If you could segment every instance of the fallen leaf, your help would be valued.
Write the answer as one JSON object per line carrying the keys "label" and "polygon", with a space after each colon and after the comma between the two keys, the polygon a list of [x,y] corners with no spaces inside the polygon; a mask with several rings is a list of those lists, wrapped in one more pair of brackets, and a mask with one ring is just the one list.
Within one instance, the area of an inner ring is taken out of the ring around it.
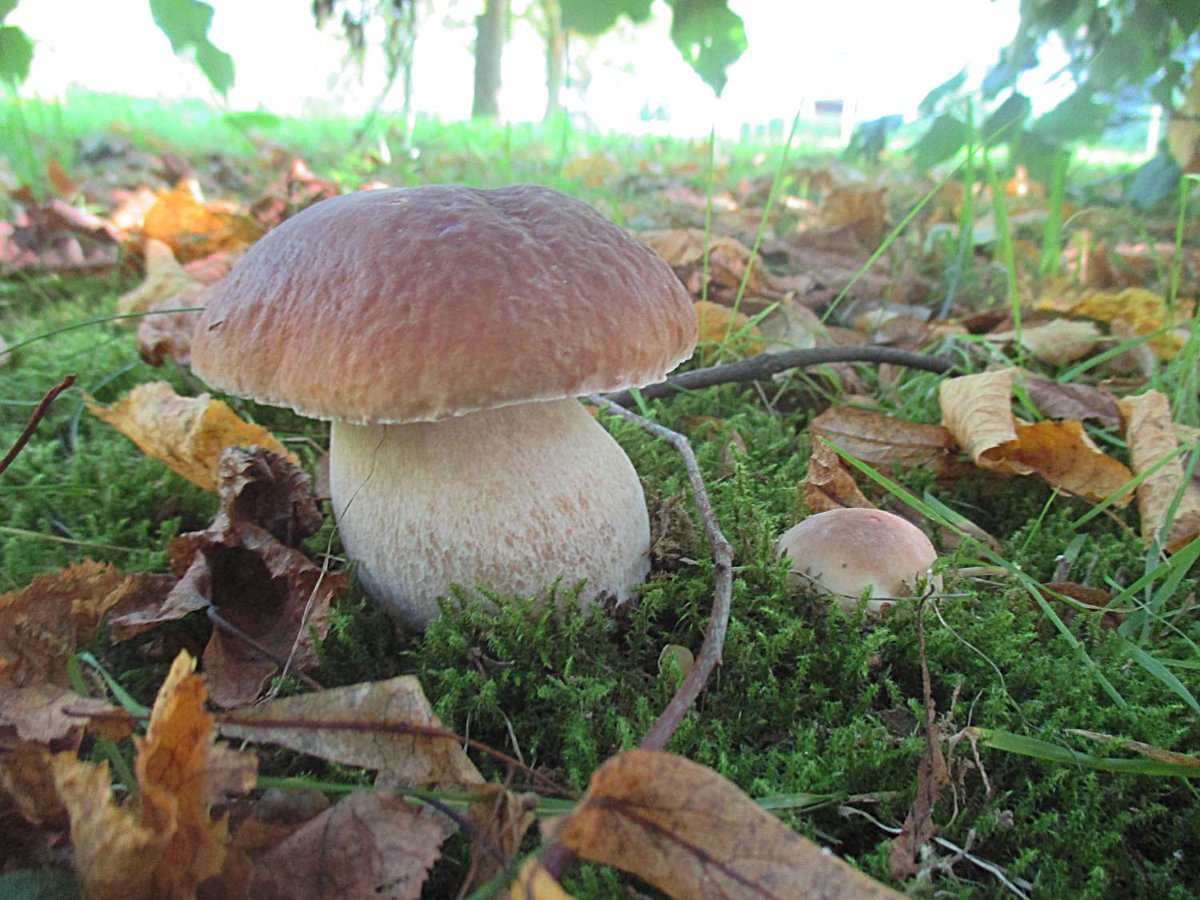
{"label": "fallen leaf", "polygon": [[1031,401],[1041,414],[1050,419],[1067,419],[1092,420],[1105,427],[1116,428],[1121,420],[1116,398],[1109,392],[1096,386],[1075,382],[1059,382],[1025,373],[1022,378],[1022,386]]}
{"label": "fallen leaf", "polygon": [[1064,602],[1063,597],[1075,602],[1069,609],[1076,610],[1080,607],[1090,611],[1100,613],[1101,624],[1110,628],[1116,628],[1124,619],[1129,610],[1111,608],[1110,604],[1113,598],[1113,592],[1105,589],[1071,582],[1056,581],[1039,585],[1039,591],[1045,599],[1056,602]]}
{"label": "fallen leaf", "polygon": [[536,857],[530,856],[521,866],[516,877],[510,885],[506,895],[509,900],[574,900],[545,869]]}
{"label": "fallen leaf", "polygon": [[163,596],[173,580],[158,575],[121,573],[113,565],[86,561],[52,574],[38,576],[24,590],[0,596],[0,743],[6,743],[5,729],[13,729],[17,738],[74,747],[89,723],[104,718],[109,736],[118,738],[130,732],[133,721],[106,702],[78,696],[69,687],[67,663],[81,645],[92,639],[106,613],[121,605],[149,603]]}
{"label": "fallen leaf", "polygon": [[206,204],[198,185],[194,179],[186,179],[173,189],[159,193],[154,204],[145,213],[141,232],[146,239],[154,238],[169,245],[178,260],[192,260],[218,252],[239,250],[253,243],[263,234],[263,227],[251,216],[236,213],[229,204]]}
{"label": "fallen leaf", "polygon": [[[1172,316],[1162,295],[1143,288],[1133,287],[1115,293],[1091,290],[1051,289],[1038,301],[1037,308],[1052,310],[1075,316],[1086,317],[1112,324],[1121,320],[1129,325],[1133,334],[1144,335],[1161,328],[1173,322],[1184,324],[1191,311],[1181,304]],[[1173,332],[1168,332],[1149,339],[1147,343],[1162,360],[1172,360],[1182,346],[1185,337]]]}
{"label": "fallen leaf", "polygon": [[421,815],[419,809],[401,797],[385,793],[361,792],[352,794],[310,822],[256,860],[245,897],[287,897],[293,900],[322,900],[326,898],[406,900],[419,897],[430,868],[439,856],[444,834],[435,820]]}
{"label": "fallen leaf", "polygon": [[716,772],[666,751],[629,750],[612,757],[593,774],[587,794],[558,830],[557,840],[580,857],[630,872],[672,896],[714,898],[766,897],[779,898],[879,898],[900,896],[792,831]]}
{"label": "fallen leaf", "polygon": [[256,761],[252,755],[234,751],[213,743],[212,716],[204,711],[205,691],[203,681],[193,673],[195,659],[180,653],[158,693],[144,739],[135,739],[138,799],[134,807],[118,807],[113,799],[107,764],[91,765],[65,753],[54,756],[52,767],[57,790],[69,814],[74,867],[86,896],[130,900],[144,898],[192,898],[201,882],[221,872],[227,829],[225,819],[212,819],[210,810],[217,800],[210,771],[239,771],[239,779],[222,778],[223,783],[247,790],[253,787]]}
{"label": "fallen leaf", "polygon": [[806,508],[815,513],[846,507],[874,508],[874,504],[863,495],[842,457],[825,441],[815,439],[812,445],[811,454],[802,487],[802,497]]}
{"label": "fallen leaf", "polygon": [[697,301],[694,305],[699,325],[699,331],[697,352],[700,358],[710,362],[716,358],[729,356],[742,357],[763,352],[765,345],[760,331],[744,313],[719,304],[707,301]]}
{"label": "fallen leaf", "polygon": [[1104,337],[1099,327],[1094,322],[1083,320],[1057,319],[1048,323],[1025,327],[1019,333],[1013,330],[998,332],[987,335],[987,340],[995,342],[1017,342],[1039,361],[1051,366],[1062,366],[1086,357]]}
{"label": "fallen leaf", "polygon": [[[1132,476],[1124,465],[1101,452],[1076,420],[1050,421],[1028,424],[1018,422],[1011,412],[1011,389],[1017,370],[1010,368],[981,374],[948,379],[941,384],[939,397],[945,425],[980,467],[1007,474],[1028,475],[1036,472],[1052,485],[1097,502],[1112,496],[1129,482]],[[1124,506],[1132,499],[1127,495],[1114,502]]]}
{"label": "fallen leaf", "polygon": [[[289,460],[261,448],[230,447],[222,454],[219,465],[220,510],[210,529],[178,536],[168,548],[172,567],[181,577],[160,607],[113,619],[113,636],[121,641],[154,625],[209,608],[219,619],[203,655],[213,704],[233,707],[254,700],[279,670],[278,660],[292,659],[293,671],[304,672],[316,666],[316,643],[327,633],[329,605],[346,586],[346,575],[323,571],[294,546],[319,529],[322,517],[313,499],[307,475]],[[221,621],[235,627],[239,634],[228,633]]]}
{"label": "fallen leaf", "polygon": [[888,472],[919,468],[932,469],[942,476],[956,473],[958,469],[953,456],[956,446],[953,435],[944,426],[919,424],[897,417],[849,405],[836,405],[823,412],[812,420],[809,430],[815,448],[818,438],[825,438],[853,457]]}
{"label": "fallen leaf", "polygon": [[191,275],[178,263],[170,246],[162,241],[151,238],[146,241],[144,252],[145,277],[141,285],[117,298],[117,313],[125,315],[143,312],[162,302],[204,287],[202,283]]}
{"label": "fallen leaf", "polygon": [[416,677],[401,676],[381,682],[365,683],[268,701],[255,707],[230,711],[223,717],[219,729],[223,735],[263,743],[270,743],[343,765],[375,770],[386,784],[457,789],[484,781],[458,742],[437,719]]}
{"label": "fallen leaf", "polygon": [[537,820],[538,796],[532,793],[517,794],[497,784],[481,784],[472,790],[473,797],[468,808],[468,817],[474,827],[470,833],[472,847],[470,867],[461,892],[466,893],[481,887],[510,866],[517,855],[526,832]]}
{"label": "fallen leaf", "polygon": [[93,415],[118,429],[128,437],[147,455],[166,464],[174,471],[193,483],[208,490],[216,490],[218,460],[223,450],[232,445],[257,445],[280,454],[298,464],[298,458],[287,450],[265,428],[240,420],[225,403],[206,394],[193,398],[179,397],[167,381],[139,385],[111,406],[105,407],[89,399],[86,404]]}
{"label": "fallen leaf", "polygon": [[832,190],[826,197],[819,210],[819,221],[822,226],[830,229],[848,227],[860,242],[870,247],[877,247],[889,231],[886,220],[887,211],[884,199],[886,188],[868,190],[840,187]]}
{"label": "fallen leaf", "polygon": [[169,358],[179,365],[189,365],[192,337],[202,309],[207,303],[212,288],[201,286],[170,297],[153,304],[139,322],[137,333],[137,352],[144,361],[153,366],[161,366]]}
{"label": "fallen leaf", "polygon": [[[1176,552],[1200,534],[1200,489],[1192,480],[1185,484],[1183,460],[1177,456],[1145,477],[1136,489],[1142,538],[1150,545],[1167,526],[1163,541],[1167,552]],[[1178,446],[1168,398],[1159,391],[1149,390],[1140,395],[1122,398],[1118,403],[1125,425],[1125,436],[1134,473],[1141,475],[1148,472],[1177,451]],[[1179,502],[1168,525],[1168,516],[1178,496]]]}

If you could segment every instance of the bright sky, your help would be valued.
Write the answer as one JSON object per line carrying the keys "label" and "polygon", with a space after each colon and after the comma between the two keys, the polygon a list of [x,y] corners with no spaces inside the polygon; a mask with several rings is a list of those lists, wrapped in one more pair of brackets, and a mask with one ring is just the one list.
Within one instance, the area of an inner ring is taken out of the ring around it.
{"label": "bright sky", "polygon": [[[745,22],[749,48],[729,73],[729,82],[719,101],[685,64],[669,40],[669,10],[658,0],[653,21],[645,27],[624,29],[593,42],[587,56],[592,75],[585,107],[599,129],[634,130],[643,109],[665,109],[675,133],[704,134],[714,122],[722,133],[735,133],[740,124],[790,119],[803,102],[838,97],[857,99],[860,119],[913,111],[926,92],[967,65],[978,79],[1016,31],[1019,0],[788,0],[730,0]],[[57,95],[73,83],[93,90],[155,97],[212,96],[196,69],[176,59],[152,19],[147,0],[23,0],[7,21],[20,26],[38,43],[26,94]],[[234,58],[238,77],[229,102],[238,109],[262,109],[281,114],[365,111],[381,84],[377,73],[363,84],[342,72],[343,46],[335,35],[319,33],[312,24],[309,0],[208,0],[216,8],[210,39]],[[418,0],[423,15],[415,53],[414,104],[419,111],[454,120],[469,115],[473,80],[473,19],[483,0]],[[544,50],[531,24],[516,16],[504,58],[502,112],[511,121],[540,120],[545,104]],[[511,0],[517,12],[531,0]]]}

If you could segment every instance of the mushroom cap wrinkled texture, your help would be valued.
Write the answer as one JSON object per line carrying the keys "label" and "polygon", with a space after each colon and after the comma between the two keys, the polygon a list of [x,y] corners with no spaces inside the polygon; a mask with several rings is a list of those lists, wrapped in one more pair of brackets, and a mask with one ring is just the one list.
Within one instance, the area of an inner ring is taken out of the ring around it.
{"label": "mushroom cap wrinkled texture", "polygon": [[192,367],[211,387],[314,417],[364,423],[428,421],[494,407],[656,383],[692,353],[697,335],[696,317],[688,294],[663,259],[584,203],[548,188],[527,185],[481,190],[452,184],[358,192],[320,202],[273,229],[250,249],[220,285],[201,316],[192,344]]}
{"label": "mushroom cap wrinkled texture", "polygon": [[793,574],[830,593],[856,601],[867,588],[871,588],[872,608],[879,608],[877,601],[906,597],[928,573],[938,556],[929,539],[919,528],[901,517],[881,510],[861,508],[840,508],[812,515],[787,531],[778,541],[777,551],[790,557]]}

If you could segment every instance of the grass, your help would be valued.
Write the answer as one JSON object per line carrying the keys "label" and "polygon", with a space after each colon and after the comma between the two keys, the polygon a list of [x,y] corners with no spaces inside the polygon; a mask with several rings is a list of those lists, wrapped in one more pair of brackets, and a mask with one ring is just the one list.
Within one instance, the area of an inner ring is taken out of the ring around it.
{"label": "grass", "polygon": [[[1200,804],[1190,779],[1109,771],[1087,759],[1121,755],[1071,732],[1080,728],[1189,754],[1200,744],[1195,596],[1200,579],[1186,554],[1165,561],[1115,520],[1030,478],[979,477],[941,484],[928,471],[874,474],[889,494],[902,495],[948,525],[964,514],[1000,540],[996,550],[965,543],[947,554],[946,592],[923,605],[926,654],[943,735],[975,727],[983,737],[976,757],[964,739],[949,753],[953,787],[936,812],[943,837],[1049,897],[1188,897],[1200,892]],[[808,461],[808,419],[845,390],[829,373],[792,374],[771,388],[769,404],[753,387],[726,385],[645,405],[655,420],[690,435],[738,564],[724,665],[669,747],[729,777],[800,831],[886,880],[889,835],[853,807],[888,825],[901,824],[912,802],[924,743],[917,603],[875,624],[815,597],[791,594],[772,550],[775,537],[805,514],[798,490]],[[328,686],[415,673],[448,726],[516,755],[578,791],[612,752],[636,744],[674,690],[675,672],[660,670],[659,655],[668,643],[699,649],[711,600],[711,571],[679,458],[670,448],[621,420],[604,418],[644,479],[653,521],[665,521],[679,549],[656,571],[637,607],[618,621],[562,609],[533,615],[518,601],[492,616],[470,602],[441,616],[423,637],[397,630],[353,588],[335,610],[318,677]],[[192,393],[184,372],[151,368],[136,358],[131,329],[116,320],[58,330],[107,315],[134,278],[118,272],[96,276],[13,276],[0,283],[0,332],[10,344],[32,339],[0,373],[0,449],[12,443],[41,394],[71,371],[80,385],[59,400],[0,483],[0,590],[17,590],[35,576],[89,556],[131,570],[164,570],[166,543],[176,534],[208,525],[217,501],[137,452],[127,440],[83,411],[83,393],[109,403],[139,383],[164,378]],[[127,137],[143,146],[230,152],[251,171],[258,158],[256,128],[302,153],[315,170],[352,186],[369,174],[397,183],[541,181],[579,195],[616,220],[644,227],[661,221],[655,187],[680,184],[702,197],[744,178],[766,178],[774,192],[791,186],[795,168],[779,163],[780,148],[718,147],[667,141],[603,138],[558,125],[552,130],[420,124],[417,154],[396,154],[386,167],[347,147],[352,123],[241,122],[242,143],[205,110],[158,123],[147,109],[144,132]],[[66,165],[77,139],[108,131],[104,112],[73,100],[65,107],[23,107],[37,168],[60,147]],[[1063,554],[1073,554],[1072,576],[1121,588],[1116,605],[1138,604],[1142,612],[1113,629],[1098,615],[1030,589],[1054,578]],[[937,375],[907,372],[888,388],[862,367],[858,373],[885,410],[919,422],[939,421]],[[91,649],[138,702],[149,703],[163,671],[139,656],[139,641],[116,649],[99,640]],[[908,893],[973,898],[1012,896],[989,873],[962,860],[933,881],[903,884]],[[238,402],[238,410],[286,439],[326,441],[325,427],[272,408]],[[1169,394],[1193,397],[1200,339],[1194,322],[1190,342],[1156,380]],[[576,897],[618,897],[625,887],[613,871],[580,864],[565,885]],[[310,761],[263,755],[270,775],[331,778]],[[465,850],[451,847],[428,895],[454,889]],[[978,290],[977,271],[956,245],[955,291]],[[1017,264],[1009,253],[993,299],[1012,303]],[[205,623],[190,622],[166,633],[184,641],[203,640]],[[1001,570],[997,576],[956,576],[955,569],[981,561]],[[1043,239],[1067,243],[1070,223],[1055,220],[1062,233]],[[1184,424],[1196,425],[1194,407],[1184,403]],[[504,772],[482,759],[486,774],[502,779]],[[328,528],[309,543],[324,552]],[[888,241],[914,241],[897,229]]]}

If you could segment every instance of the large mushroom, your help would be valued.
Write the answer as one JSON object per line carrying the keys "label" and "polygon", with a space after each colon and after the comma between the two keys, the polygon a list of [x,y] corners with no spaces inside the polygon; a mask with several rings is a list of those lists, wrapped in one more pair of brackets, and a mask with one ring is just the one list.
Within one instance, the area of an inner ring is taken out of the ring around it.
{"label": "large mushroom", "polygon": [[219,287],[200,318],[192,348],[192,367],[212,388],[332,421],[329,483],[342,542],[370,596],[419,629],[439,613],[438,601],[454,584],[507,594],[542,595],[561,581],[567,588],[586,578],[581,602],[607,594],[623,602],[648,571],[649,521],[638,476],[622,449],[574,397],[656,382],[693,352],[698,330],[691,300],[669,267],[658,256],[582,202],[541,186],[516,186],[482,191],[452,184],[353,193],[316,204],[270,232],[250,249]]}
{"label": "large mushroom", "polygon": [[814,587],[835,597],[844,610],[853,610],[863,595],[868,594],[867,612],[874,615],[880,614],[924,584],[940,589],[941,579],[930,571],[938,557],[930,540],[916,525],[890,512],[867,508],[838,508],[809,516],[783,534],[777,544],[777,553],[789,560],[792,583],[802,587]]}

